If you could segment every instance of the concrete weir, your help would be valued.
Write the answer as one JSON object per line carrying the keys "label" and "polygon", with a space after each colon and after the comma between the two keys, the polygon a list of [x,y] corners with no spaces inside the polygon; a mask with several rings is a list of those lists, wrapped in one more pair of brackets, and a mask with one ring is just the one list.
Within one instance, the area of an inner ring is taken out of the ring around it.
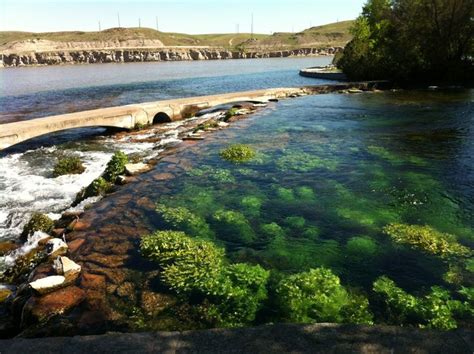
{"label": "concrete weir", "polygon": [[131,129],[138,126],[161,123],[180,120],[191,116],[199,110],[234,102],[251,101],[265,102],[274,99],[278,99],[308,94],[336,92],[350,88],[355,88],[363,90],[370,90],[376,88],[382,89],[389,87],[389,83],[382,81],[374,81],[329,85],[317,85],[298,88],[276,88],[232,93],[167,100],[91,110],[67,114],[46,117],[23,121],[4,124],[0,124],[0,150],[4,149],[30,139],[55,132],[76,128],[93,127],[113,127],[127,129]]}
{"label": "concrete weir", "polygon": [[179,120],[190,116],[200,110],[223,104],[241,101],[265,101],[282,98],[292,95],[303,93],[304,89],[296,88],[276,88],[270,89],[222,94],[216,95],[177,99],[135,104],[123,106],[98,109],[34,119],[30,120],[10,123],[0,125],[0,150],[33,138],[55,132],[70,129],[88,127],[111,127],[131,129],[139,125],[155,124]]}

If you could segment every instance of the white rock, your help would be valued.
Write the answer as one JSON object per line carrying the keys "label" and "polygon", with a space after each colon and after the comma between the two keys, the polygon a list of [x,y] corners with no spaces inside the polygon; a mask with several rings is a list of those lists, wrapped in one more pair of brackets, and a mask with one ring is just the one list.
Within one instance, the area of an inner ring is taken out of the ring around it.
{"label": "white rock", "polygon": [[125,170],[126,174],[132,176],[140,173],[145,172],[151,169],[151,166],[147,164],[143,163],[138,163],[134,164],[126,164],[125,166]]}
{"label": "white rock", "polygon": [[229,123],[223,122],[219,122],[218,125],[220,127],[225,127],[229,126]]}
{"label": "white rock", "polygon": [[64,276],[60,275],[56,275],[54,276],[50,276],[36,280],[36,281],[29,283],[29,284],[33,290],[40,294],[45,294],[49,293],[66,285],[66,280]]}
{"label": "white rock", "polygon": [[61,239],[57,238],[53,238],[46,243],[46,248],[47,254],[51,257],[55,257],[64,255],[67,253],[68,247],[66,243]]}
{"label": "white rock", "polygon": [[78,277],[81,271],[81,266],[76,263],[69,258],[63,256],[57,258],[54,262],[53,266],[56,271],[59,275],[63,275],[68,283],[75,281]]}

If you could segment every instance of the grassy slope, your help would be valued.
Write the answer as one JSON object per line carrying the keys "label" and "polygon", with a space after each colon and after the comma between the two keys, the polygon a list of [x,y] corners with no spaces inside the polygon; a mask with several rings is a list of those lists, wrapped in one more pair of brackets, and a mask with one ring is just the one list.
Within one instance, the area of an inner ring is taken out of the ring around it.
{"label": "grassy slope", "polygon": [[271,46],[269,47],[316,45],[344,45],[350,38],[348,30],[352,21],[346,21],[337,23],[314,27],[298,33],[276,33],[272,35],[254,34],[254,40],[250,41],[250,34],[211,34],[193,35],[161,32],[148,28],[113,28],[97,32],[82,32],[78,31],[64,32],[49,32],[39,33],[7,31],[0,32],[0,45],[15,41],[19,41],[31,39],[41,39],[59,42],[75,42],[129,40],[143,39],[160,40],[165,46],[208,46],[231,47],[241,46],[250,47]]}

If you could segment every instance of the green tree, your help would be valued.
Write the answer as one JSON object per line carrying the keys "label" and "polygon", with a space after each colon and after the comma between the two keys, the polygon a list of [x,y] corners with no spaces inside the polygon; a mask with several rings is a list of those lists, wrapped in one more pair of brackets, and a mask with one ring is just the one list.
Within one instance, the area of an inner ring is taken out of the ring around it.
{"label": "green tree", "polygon": [[343,56],[337,64],[351,79],[391,79],[403,82],[414,81],[440,81],[473,80],[473,66],[472,62],[474,29],[474,2],[470,0],[369,0],[364,7],[352,30],[353,40],[347,45]]}

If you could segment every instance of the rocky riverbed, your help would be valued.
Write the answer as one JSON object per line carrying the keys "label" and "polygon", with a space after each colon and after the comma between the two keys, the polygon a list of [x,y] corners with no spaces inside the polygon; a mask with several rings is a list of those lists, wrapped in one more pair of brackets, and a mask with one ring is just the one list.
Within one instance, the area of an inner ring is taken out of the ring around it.
{"label": "rocky riverbed", "polygon": [[305,48],[275,51],[267,50],[242,52],[244,51],[232,51],[223,49],[201,48],[173,48],[141,49],[126,49],[79,50],[61,51],[40,52],[4,53],[0,54],[0,67],[12,67],[40,65],[81,64],[106,63],[149,62],[175,61],[210,60],[233,59],[280,58],[291,57],[333,55],[343,49],[339,47],[330,47],[328,48]]}

